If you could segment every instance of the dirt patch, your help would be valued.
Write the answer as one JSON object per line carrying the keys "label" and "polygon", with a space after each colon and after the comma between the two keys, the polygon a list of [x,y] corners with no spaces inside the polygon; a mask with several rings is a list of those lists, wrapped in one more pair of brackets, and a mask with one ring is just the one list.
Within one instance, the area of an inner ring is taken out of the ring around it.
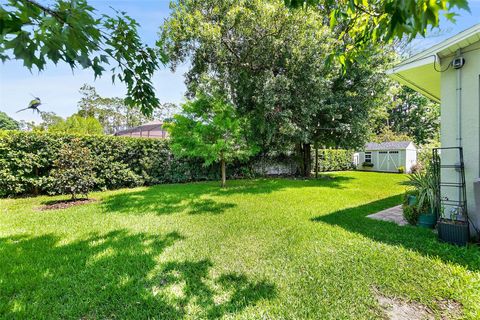
{"label": "dirt patch", "polygon": [[98,200],[94,199],[78,199],[76,200],[65,200],[51,201],[47,202],[42,206],[37,209],[41,211],[65,209],[74,206],[82,205],[95,202]]}
{"label": "dirt patch", "polygon": [[441,315],[442,319],[458,319],[462,318],[463,314],[462,309],[463,309],[461,304],[455,301],[451,300],[444,299],[437,302],[438,307],[441,311]]}
{"label": "dirt patch", "polygon": [[384,313],[385,319],[394,320],[416,320],[453,319],[457,319],[461,318],[462,312],[462,306],[457,302],[450,300],[442,300],[437,302],[438,309],[437,313],[428,307],[417,302],[411,301],[407,301],[402,299],[384,296],[376,290],[374,290],[377,300],[381,307]]}

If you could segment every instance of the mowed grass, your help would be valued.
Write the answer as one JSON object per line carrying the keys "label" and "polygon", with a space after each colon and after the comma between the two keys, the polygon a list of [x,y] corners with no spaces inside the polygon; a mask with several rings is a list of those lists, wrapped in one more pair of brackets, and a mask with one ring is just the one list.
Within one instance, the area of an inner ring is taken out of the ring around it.
{"label": "mowed grass", "polygon": [[400,203],[406,177],[402,175],[359,172],[324,174],[321,179],[308,181],[283,179],[230,181],[228,188],[221,190],[216,182],[168,185],[91,194],[98,202],[62,210],[38,211],[40,205],[60,197],[46,197],[0,200],[0,318],[51,319],[100,319],[109,318],[138,319],[220,318],[263,319],[372,319],[385,317],[375,294],[421,303],[429,307],[440,317],[440,302],[446,299],[458,302],[462,307],[461,318],[480,319],[480,251],[478,247],[460,248],[438,242],[433,231],[367,219],[367,215]]}

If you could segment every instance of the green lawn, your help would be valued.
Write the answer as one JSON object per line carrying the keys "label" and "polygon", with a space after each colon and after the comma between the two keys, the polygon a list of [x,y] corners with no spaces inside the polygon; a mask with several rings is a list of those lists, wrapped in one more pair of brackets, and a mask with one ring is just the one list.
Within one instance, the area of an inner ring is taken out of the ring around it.
{"label": "green lawn", "polygon": [[38,206],[57,198],[46,197],[0,200],[0,318],[80,318],[84,319],[121,318],[150,318],[165,319],[188,318],[254,318],[369,319],[383,317],[374,293],[420,302],[439,312],[438,300],[449,299],[462,304],[463,318],[480,319],[480,251],[478,247],[462,248],[438,243],[432,231],[366,219],[366,215],[400,203],[406,177],[401,175],[360,172],[333,173],[318,180],[260,180],[230,181],[227,189],[221,190],[215,182],[157,186],[91,194],[99,202],[57,211],[37,211]]}

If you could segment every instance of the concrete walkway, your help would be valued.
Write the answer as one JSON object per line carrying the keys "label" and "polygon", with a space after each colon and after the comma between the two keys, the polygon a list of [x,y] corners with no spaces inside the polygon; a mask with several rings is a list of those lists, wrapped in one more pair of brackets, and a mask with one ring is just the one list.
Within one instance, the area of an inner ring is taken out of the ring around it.
{"label": "concrete walkway", "polygon": [[401,226],[407,225],[408,223],[405,219],[404,220],[402,207],[403,206],[399,205],[394,207],[386,209],[377,213],[369,215],[366,217],[373,219],[385,221],[393,222]]}

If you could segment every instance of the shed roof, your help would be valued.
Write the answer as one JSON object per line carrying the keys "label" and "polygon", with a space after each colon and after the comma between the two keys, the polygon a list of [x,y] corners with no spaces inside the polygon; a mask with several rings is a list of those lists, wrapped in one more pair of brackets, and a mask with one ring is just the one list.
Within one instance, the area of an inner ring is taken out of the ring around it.
{"label": "shed roof", "polygon": [[420,93],[435,101],[440,102],[440,82],[439,61],[452,55],[458,50],[466,47],[480,41],[480,23],[463,31],[458,34],[443,41],[438,44],[415,55],[404,61],[387,72],[390,77]]}
{"label": "shed roof", "polygon": [[389,141],[391,142],[386,142],[378,143],[370,142],[365,145],[365,150],[392,150],[407,149],[411,144],[415,149],[415,147],[412,141]]}

